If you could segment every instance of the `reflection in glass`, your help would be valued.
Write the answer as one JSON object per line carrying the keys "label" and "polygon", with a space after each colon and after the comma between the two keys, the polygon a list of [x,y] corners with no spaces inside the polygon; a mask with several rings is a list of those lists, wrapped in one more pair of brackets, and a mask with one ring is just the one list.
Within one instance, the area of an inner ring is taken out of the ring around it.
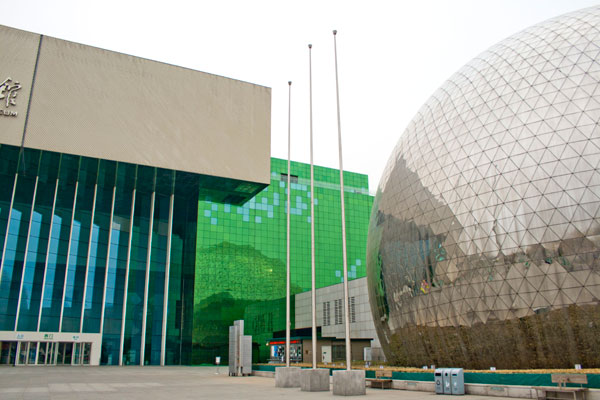
{"label": "reflection in glass", "polygon": [[36,183],[34,205],[29,231],[29,240],[27,246],[27,252],[21,292],[21,301],[17,330],[35,331],[37,327],[45,268],[46,255],[48,248],[48,243],[56,183],[56,175],[57,169],[52,166],[57,163],[59,158],[59,154],[41,152],[39,167],[37,172],[38,178]]}
{"label": "reflection in glass", "polygon": [[[466,368],[571,368],[575,364],[600,366],[600,173],[597,166],[600,159],[600,104],[597,99],[599,80],[589,78],[600,70],[595,50],[600,44],[600,36],[588,28],[600,24],[600,9],[595,7],[544,22],[507,39],[473,60],[449,79],[418,112],[393,151],[380,182],[371,217],[367,255],[370,302],[379,336],[388,360],[404,366],[439,365],[459,365]],[[567,47],[574,53],[566,58],[562,52]]]}
{"label": "reflection in glass", "polygon": [[28,350],[29,342],[20,342],[18,343],[19,347],[19,354],[18,363],[22,365],[26,364],[27,362]]}
{"label": "reflection in glass", "polygon": [[27,157],[30,162],[25,169],[25,163],[19,162],[19,175],[15,180],[14,195],[10,212],[10,218],[4,245],[4,255],[0,278],[0,330],[14,331],[21,284],[23,278],[25,253],[26,249],[34,193],[36,185],[36,176],[40,151],[29,150],[24,152],[23,157]]}
{"label": "reflection in glass", "polygon": [[[0,149],[0,242],[3,254],[0,288],[0,330],[13,331],[19,304],[18,331],[102,333],[100,364],[159,364],[163,355],[167,365],[213,362],[218,354],[226,363],[227,329],[234,319],[247,319],[247,333],[253,335],[255,343],[263,343],[284,327],[285,253],[284,237],[287,184],[287,161],[271,159],[271,185],[260,184],[59,153],[27,149],[1,144]],[[341,282],[341,239],[339,191],[339,171],[316,166],[315,203],[316,216],[318,287]],[[307,210],[312,194],[309,189],[310,165],[292,162],[293,181],[289,189],[292,194],[292,233],[296,238],[292,246],[293,291],[298,292],[310,287],[310,276],[305,273],[309,254],[310,217]],[[348,238],[349,275],[352,280],[365,274],[366,229],[372,198],[368,193],[368,178],[364,175],[345,171]],[[38,362],[71,363],[70,351],[65,343],[55,343]],[[268,359],[267,346],[255,346],[254,361]],[[166,276],[167,260],[170,264],[168,282]],[[168,220],[172,210],[172,227]]]}
{"label": "reflection in glass", "polygon": [[29,347],[28,362],[26,363],[31,364],[35,364],[36,362],[36,353],[38,342],[29,342]]}

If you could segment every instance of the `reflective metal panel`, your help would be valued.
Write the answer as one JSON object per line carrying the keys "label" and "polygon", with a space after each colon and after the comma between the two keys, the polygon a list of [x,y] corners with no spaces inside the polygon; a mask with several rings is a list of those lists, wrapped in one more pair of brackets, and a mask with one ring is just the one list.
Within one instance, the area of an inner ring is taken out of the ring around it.
{"label": "reflective metal panel", "polygon": [[381,180],[372,213],[368,241],[368,272],[371,305],[380,338],[389,361],[404,365],[459,365],[468,368],[520,368],[600,366],[600,272],[600,75],[598,52],[600,44],[600,7],[595,7],[548,20],[512,36],[486,51],[453,75],[424,105],[407,128],[391,156]]}

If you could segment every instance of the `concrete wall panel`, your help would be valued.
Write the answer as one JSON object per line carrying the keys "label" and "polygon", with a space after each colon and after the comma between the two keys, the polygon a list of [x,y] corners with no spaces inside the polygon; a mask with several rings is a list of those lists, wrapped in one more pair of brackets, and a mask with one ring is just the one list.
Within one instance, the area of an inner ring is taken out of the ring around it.
{"label": "concrete wall panel", "polygon": [[20,89],[13,92],[17,96],[11,98],[15,104],[6,104],[6,98],[7,92],[6,87],[0,89],[0,103],[0,137],[2,143],[20,146],[22,138],[31,88],[40,35],[5,27],[0,25],[0,79],[0,85],[9,78],[13,78],[7,83],[11,86],[19,85]]}
{"label": "concrete wall panel", "polygon": [[[30,147],[165,168],[268,184],[270,171],[270,89],[265,87],[53,38],[43,37],[25,144]],[[13,30],[7,32],[14,36]]]}

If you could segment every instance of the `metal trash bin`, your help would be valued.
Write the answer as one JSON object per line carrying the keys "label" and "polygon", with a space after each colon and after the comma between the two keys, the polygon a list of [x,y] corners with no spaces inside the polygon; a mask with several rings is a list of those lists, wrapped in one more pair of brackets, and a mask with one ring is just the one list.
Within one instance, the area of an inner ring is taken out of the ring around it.
{"label": "metal trash bin", "polygon": [[435,393],[438,394],[442,394],[444,393],[443,380],[443,369],[439,368],[435,369],[434,373],[435,387]]}
{"label": "metal trash bin", "polygon": [[445,369],[442,369],[442,373],[443,381],[442,379],[443,385],[443,393],[446,394],[452,394],[451,383],[451,369],[447,368],[443,368]]}
{"label": "metal trash bin", "polygon": [[461,368],[450,369],[451,383],[451,395],[465,395],[464,382],[464,370]]}

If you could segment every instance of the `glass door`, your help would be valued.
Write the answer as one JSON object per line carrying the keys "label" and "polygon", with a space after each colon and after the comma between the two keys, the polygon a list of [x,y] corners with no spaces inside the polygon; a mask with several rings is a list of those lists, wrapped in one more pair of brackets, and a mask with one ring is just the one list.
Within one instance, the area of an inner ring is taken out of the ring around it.
{"label": "glass door", "polygon": [[82,363],[82,364],[87,365],[91,364],[90,363],[91,345],[91,343],[83,343],[83,351],[82,356],[83,354]]}
{"label": "glass door", "polygon": [[27,364],[35,364],[36,362],[36,356],[38,344],[38,342],[29,342],[28,355],[28,359]]}
{"label": "glass door", "polygon": [[27,359],[29,342],[18,342],[18,364],[23,365],[27,364]]}
{"label": "glass door", "polygon": [[10,354],[10,342],[7,342],[3,341],[2,343],[1,341],[0,356],[0,364],[3,365],[7,365],[9,364]]}
{"label": "glass door", "polygon": [[49,343],[47,342],[39,342],[38,347],[38,355],[37,364],[45,365],[46,363],[46,357],[48,353],[47,352]]}
{"label": "glass door", "polygon": [[0,365],[14,365],[15,363],[17,351],[17,341],[2,341],[0,345]]}
{"label": "glass door", "polygon": [[82,362],[80,362],[81,348],[82,343],[73,343],[74,346],[73,353],[72,365],[78,365]]}
{"label": "glass door", "polygon": [[58,349],[56,352],[56,363],[57,365],[61,365],[64,364],[65,344],[64,342],[60,342],[55,344],[56,345],[58,345]]}
{"label": "glass door", "polygon": [[72,362],[73,342],[66,342],[68,343],[63,343],[64,345],[64,355],[63,364],[68,365],[70,365]]}
{"label": "glass door", "polygon": [[56,354],[58,346],[58,343],[54,342],[49,342],[48,345],[48,354],[46,360],[46,364],[49,365],[55,365],[56,363]]}
{"label": "glass door", "polygon": [[17,364],[22,365],[89,365],[91,353],[92,343],[86,342],[56,342],[0,341],[0,365],[13,365]]}

